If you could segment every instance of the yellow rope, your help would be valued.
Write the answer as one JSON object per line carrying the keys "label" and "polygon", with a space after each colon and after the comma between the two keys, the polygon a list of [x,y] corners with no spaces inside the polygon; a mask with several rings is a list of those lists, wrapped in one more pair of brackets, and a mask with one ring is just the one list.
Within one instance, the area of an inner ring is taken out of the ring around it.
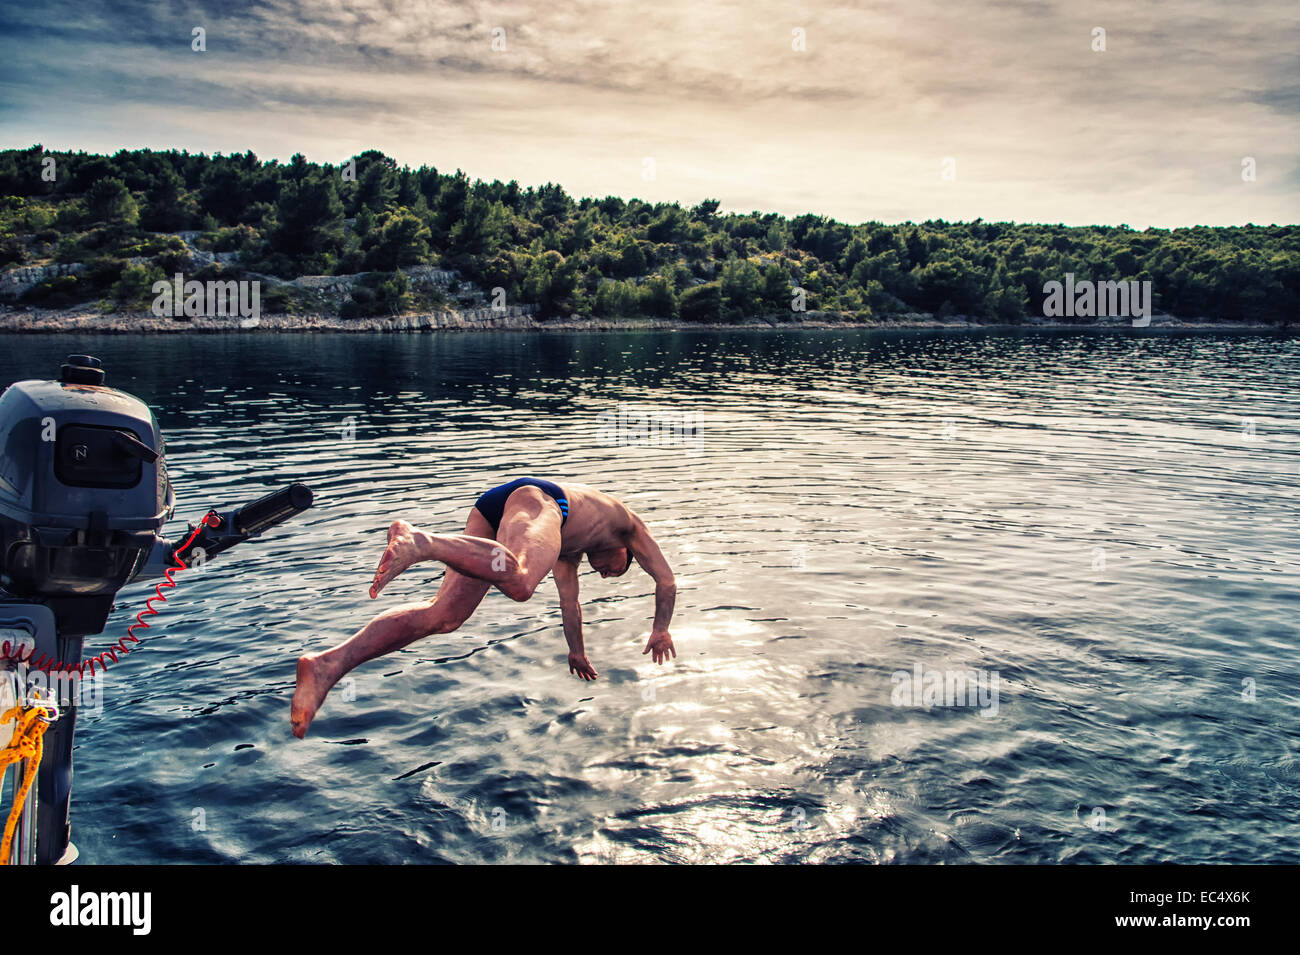
{"label": "yellow rope", "polygon": [[28,793],[36,778],[43,751],[42,737],[49,725],[46,708],[39,705],[27,708],[14,707],[0,716],[0,724],[14,720],[18,725],[8,746],[0,751],[0,779],[11,763],[27,759],[27,765],[21,785],[16,794],[6,823],[0,848],[0,865],[7,865],[10,859],[12,842]]}

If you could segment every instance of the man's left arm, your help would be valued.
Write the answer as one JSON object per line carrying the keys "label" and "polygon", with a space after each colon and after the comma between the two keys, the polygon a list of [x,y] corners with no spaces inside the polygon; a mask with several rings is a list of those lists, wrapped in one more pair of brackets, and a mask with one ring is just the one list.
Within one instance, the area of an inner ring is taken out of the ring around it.
{"label": "man's left arm", "polygon": [[633,558],[655,580],[655,614],[651,635],[643,653],[651,653],[655,663],[662,663],[671,656],[675,659],[676,653],[668,630],[674,610],[676,591],[675,580],[672,570],[657,543],[639,518],[634,518],[634,528],[628,546]]}

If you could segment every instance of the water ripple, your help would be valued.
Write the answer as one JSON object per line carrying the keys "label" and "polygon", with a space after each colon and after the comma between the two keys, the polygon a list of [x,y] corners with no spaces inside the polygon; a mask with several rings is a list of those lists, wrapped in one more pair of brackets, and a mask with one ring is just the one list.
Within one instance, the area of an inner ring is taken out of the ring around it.
{"label": "water ripple", "polygon": [[[210,506],[235,504],[297,479],[315,487],[319,505],[289,525],[189,576],[138,652],[110,673],[102,710],[79,725],[72,831],[90,862],[1281,862],[1300,863],[1300,688],[1294,619],[1300,592],[1300,405],[1294,389],[1297,339],[1255,334],[1137,334],[1111,332],[500,335],[27,338],[0,354],[2,380],[50,374],[70,351],[101,356],[113,383],[157,409],[179,495],[175,533]],[[657,668],[641,654],[653,606],[647,579],[582,577],[589,651],[603,678],[589,686],[568,675],[557,602],[549,581],[527,605],[490,595],[469,625],[360,668],[329,698],[308,742],[292,740],[286,722],[297,654],[341,641],[380,608],[433,596],[442,571],[413,567],[376,603],[365,592],[391,518],[458,532],[477,493],[520,472],[590,483],[620,495],[657,530],[678,577],[675,664]],[[666,446],[601,443],[600,416],[622,405],[667,415],[699,414],[698,442]],[[908,705],[895,694],[917,672],[997,674],[997,705]],[[127,588],[100,642],[123,629],[150,591]]]}

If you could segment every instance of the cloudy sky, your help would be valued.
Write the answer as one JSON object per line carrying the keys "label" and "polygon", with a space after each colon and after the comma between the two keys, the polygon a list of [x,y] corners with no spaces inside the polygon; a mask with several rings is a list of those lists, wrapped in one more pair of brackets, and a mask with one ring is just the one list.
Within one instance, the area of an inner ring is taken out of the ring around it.
{"label": "cloudy sky", "polygon": [[[844,221],[993,220],[1174,226],[1300,222],[1300,7],[1293,0],[1094,3],[1087,0],[889,0],[850,2],[548,0],[484,3],[441,0],[280,0],[223,3],[0,0],[0,145],[112,151],[124,147],[181,148],[334,161],[376,147],[401,162],[532,184],[557,181],[573,194],[694,202],[714,196],[726,209],[828,214]],[[206,52],[191,50],[193,28],[206,30]],[[1255,182],[1242,181],[1244,158],[1254,159]],[[1105,51],[1095,51],[1094,28],[1105,29]]]}

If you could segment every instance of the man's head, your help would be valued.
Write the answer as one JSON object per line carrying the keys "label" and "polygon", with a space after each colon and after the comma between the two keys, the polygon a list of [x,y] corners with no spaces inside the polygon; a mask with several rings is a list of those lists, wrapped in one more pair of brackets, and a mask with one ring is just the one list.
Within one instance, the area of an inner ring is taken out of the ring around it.
{"label": "man's head", "polygon": [[632,557],[630,550],[625,547],[614,547],[605,549],[589,551],[587,555],[589,563],[593,569],[600,573],[602,577],[621,576],[630,568]]}

